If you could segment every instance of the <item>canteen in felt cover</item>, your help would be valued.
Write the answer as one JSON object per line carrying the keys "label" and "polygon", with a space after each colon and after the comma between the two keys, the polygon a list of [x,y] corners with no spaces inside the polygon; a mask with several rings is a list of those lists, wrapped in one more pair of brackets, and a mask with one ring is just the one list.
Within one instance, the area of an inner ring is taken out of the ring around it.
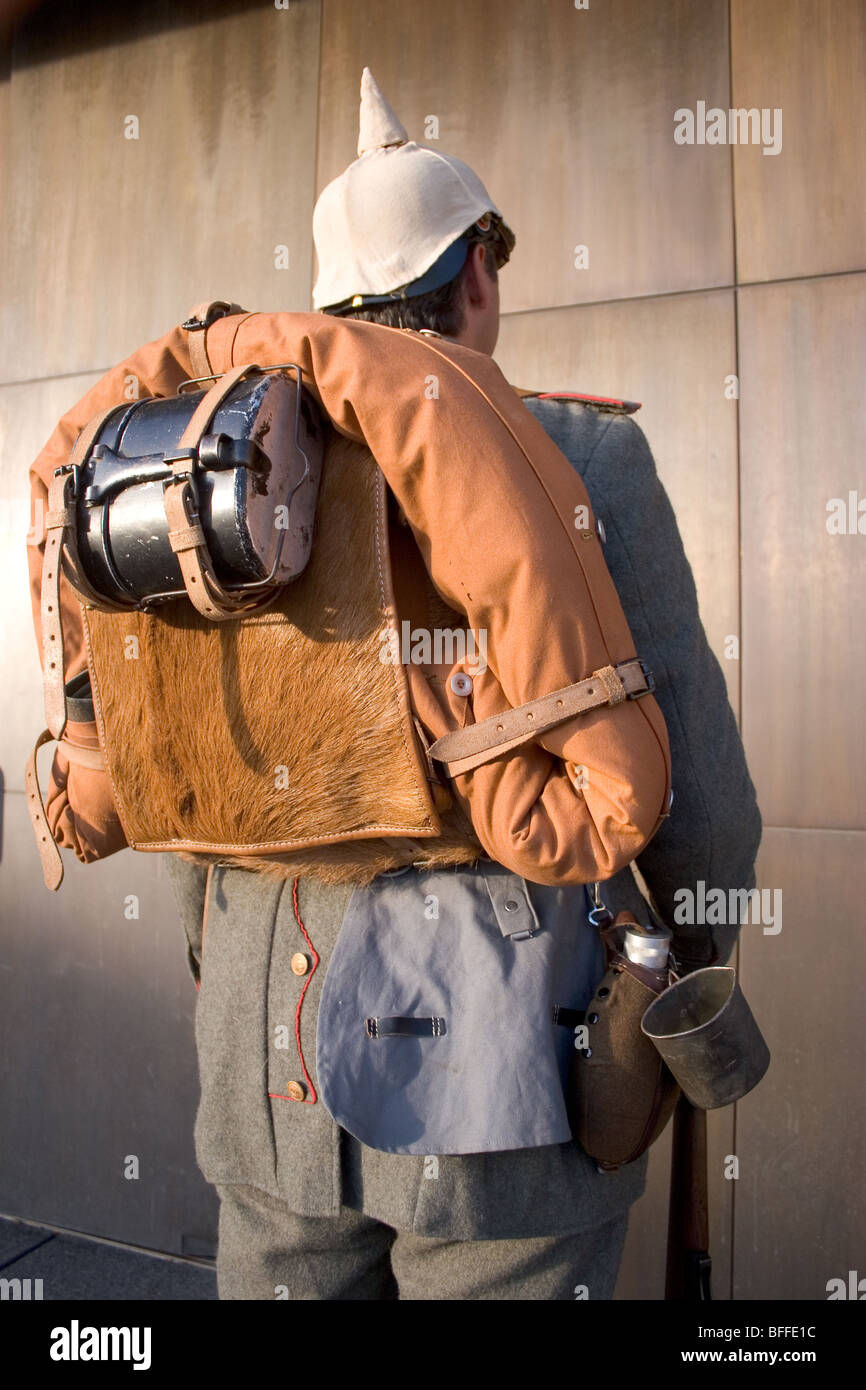
{"label": "canteen in felt cover", "polygon": [[[196,452],[193,474],[199,515],[216,572],[225,585],[290,581],[303,571],[309,557],[322,462],[324,425],[312,398],[289,376],[274,372],[255,375],[239,381],[217,409]],[[164,457],[172,454],[205,392],[201,390],[162,398],[145,398],[117,408],[106,418],[82,466],[76,501],[79,557],[87,579],[96,591],[115,601],[166,599],[184,593],[178,557],[171,548],[162,487],[172,472]]]}
{"label": "canteen in felt cover", "polygon": [[[613,948],[610,935],[603,935],[608,949],[608,968],[587,1008],[583,1036],[587,1045],[581,1048],[576,1040],[567,1098],[574,1137],[602,1169],[612,1170],[637,1158],[661,1135],[676,1105],[680,1089],[656,1048],[641,1030],[641,1017],[667,986],[667,972],[647,969]],[[613,930],[634,920],[629,913],[618,913]]]}

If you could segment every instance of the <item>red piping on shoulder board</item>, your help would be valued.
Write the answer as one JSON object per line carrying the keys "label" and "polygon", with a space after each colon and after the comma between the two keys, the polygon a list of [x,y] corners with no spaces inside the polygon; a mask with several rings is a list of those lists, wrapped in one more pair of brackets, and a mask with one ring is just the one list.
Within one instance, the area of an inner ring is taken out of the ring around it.
{"label": "red piping on shoulder board", "polygon": [[614,406],[624,410],[629,414],[641,408],[642,403],[629,401],[613,398],[608,398],[571,392],[556,392],[554,393],[539,393],[536,399],[571,399],[591,403]]}

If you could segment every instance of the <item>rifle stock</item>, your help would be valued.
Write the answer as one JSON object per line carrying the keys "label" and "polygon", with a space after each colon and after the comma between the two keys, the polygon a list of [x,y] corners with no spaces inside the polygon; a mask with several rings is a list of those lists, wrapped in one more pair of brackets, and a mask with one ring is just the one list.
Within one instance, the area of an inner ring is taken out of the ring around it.
{"label": "rifle stock", "polygon": [[707,1167],[706,1110],[694,1108],[681,1094],[674,1114],[665,1301],[711,1301],[711,1259],[709,1253]]}

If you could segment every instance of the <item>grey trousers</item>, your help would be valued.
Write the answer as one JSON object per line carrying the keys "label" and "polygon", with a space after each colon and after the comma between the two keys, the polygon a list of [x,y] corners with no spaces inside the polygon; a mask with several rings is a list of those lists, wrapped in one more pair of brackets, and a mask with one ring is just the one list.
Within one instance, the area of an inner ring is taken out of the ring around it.
{"label": "grey trousers", "polygon": [[219,1299],[274,1300],[609,1300],[612,1296],[627,1230],[628,1213],[581,1232],[562,1236],[491,1240],[447,1240],[399,1230],[344,1206],[336,1217],[300,1217],[283,1202],[255,1188],[235,1184],[216,1187],[221,1201],[217,1266]]}

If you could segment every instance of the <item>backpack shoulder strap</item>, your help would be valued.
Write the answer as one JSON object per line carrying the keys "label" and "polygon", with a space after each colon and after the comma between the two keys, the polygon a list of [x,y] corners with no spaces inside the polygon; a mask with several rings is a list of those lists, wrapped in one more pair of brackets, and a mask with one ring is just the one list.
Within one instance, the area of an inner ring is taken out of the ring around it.
{"label": "backpack shoulder strap", "polygon": [[188,343],[195,379],[204,380],[215,376],[207,350],[207,329],[219,318],[248,312],[236,303],[224,301],[201,302],[193,308],[181,327],[188,332]]}

